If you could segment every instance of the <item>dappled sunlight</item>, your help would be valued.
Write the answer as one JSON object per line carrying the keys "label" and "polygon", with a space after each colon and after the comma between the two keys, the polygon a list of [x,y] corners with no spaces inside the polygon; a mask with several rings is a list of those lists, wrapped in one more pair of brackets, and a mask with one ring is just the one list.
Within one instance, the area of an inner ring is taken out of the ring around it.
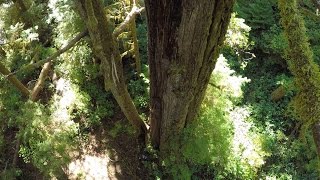
{"label": "dappled sunlight", "polygon": [[95,179],[104,180],[109,179],[108,166],[110,159],[108,156],[106,151],[103,151],[97,152],[98,144],[95,138],[97,138],[95,136],[91,135],[90,135],[87,143],[81,145],[80,152],[74,152],[74,156],[72,162],[70,163],[65,171],[68,176],[70,180],[82,178],[88,180]]}
{"label": "dappled sunlight", "polygon": [[[64,171],[68,176],[69,179],[79,179],[83,178],[88,180],[93,179],[102,179],[100,180],[108,179],[108,164],[109,160],[108,156],[106,152],[102,151],[97,152],[97,149],[99,149],[99,144],[96,139],[96,136],[90,134],[87,140],[81,140],[80,144],[80,148],[74,151],[69,153],[71,157],[71,162]],[[54,97],[54,104],[56,109],[52,116],[56,124],[57,123],[62,124],[66,127],[75,124],[70,115],[73,106],[78,106],[77,95],[73,88],[71,82],[66,79],[60,78],[56,83],[56,94]]]}
{"label": "dappled sunlight", "polygon": [[235,108],[230,114],[231,119],[232,117],[234,128],[234,135],[232,148],[235,155],[241,157],[241,161],[244,163],[256,168],[259,167],[265,163],[264,160],[265,152],[262,151],[262,147],[261,142],[259,144],[259,135],[250,131],[253,125],[253,124],[249,122],[246,120],[250,115],[250,109],[246,107],[237,107],[239,108]]}
{"label": "dappled sunlight", "polygon": [[251,27],[245,24],[245,19],[241,18],[237,18],[235,13],[232,13],[232,17],[230,21],[229,27],[226,34],[226,38],[225,43],[229,45],[228,46],[235,48],[246,48],[250,45],[249,40],[249,36],[248,36],[251,29]]}
{"label": "dappled sunlight", "polygon": [[236,76],[234,75],[235,71],[231,69],[230,68],[225,58],[221,53],[217,61],[215,68],[213,72],[214,75],[219,77],[220,75],[221,80],[218,81],[218,84],[223,90],[224,91],[228,93],[232,96],[237,98],[242,96],[242,88],[241,90],[242,84],[250,82],[250,79],[246,78],[247,77]]}
{"label": "dappled sunlight", "polygon": [[85,155],[82,159],[78,159],[69,164],[68,171],[69,169],[69,178],[72,179],[78,179],[76,178],[82,177],[88,180],[91,179],[100,179],[102,180],[109,179],[108,174],[107,166],[108,164],[108,160],[107,156],[103,155],[99,156]]}
{"label": "dappled sunlight", "polygon": [[68,109],[75,101],[76,97],[74,91],[72,91],[71,84],[68,80],[61,78],[56,82],[56,91],[58,93],[54,96],[54,100],[56,108],[57,108],[53,115],[52,115],[55,121],[60,121],[60,122],[64,121],[66,124],[66,125],[71,123],[74,122],[70,120],[70,112],[69,114]]}

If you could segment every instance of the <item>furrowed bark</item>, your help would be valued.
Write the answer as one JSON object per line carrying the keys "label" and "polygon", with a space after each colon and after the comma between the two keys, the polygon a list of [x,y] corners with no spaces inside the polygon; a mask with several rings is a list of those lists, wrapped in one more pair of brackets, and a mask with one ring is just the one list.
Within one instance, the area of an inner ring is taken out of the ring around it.
{"label": "furrowed bark", "polygon": [[198,112],[205,93],[206,88],[218,57],[219,51],[224,39],[229,22],[234,1],[230,0],[219,1],[215,0],[192,1],[186,0],[164,0],[160,1],[146,0],[145,2],[148,21],[148,51],[150,71],[151,121],[151,137],[152,143],[156,148],[165,149],[169,141],[174,137],[181,132],[184,127],[195,119]]}

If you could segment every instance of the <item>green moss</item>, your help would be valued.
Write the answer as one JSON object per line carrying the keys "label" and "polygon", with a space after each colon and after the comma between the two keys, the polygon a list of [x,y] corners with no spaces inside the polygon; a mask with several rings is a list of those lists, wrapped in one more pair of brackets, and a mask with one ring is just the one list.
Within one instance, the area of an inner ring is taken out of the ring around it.
{"label": "green moss", "polygon": [[293,104],[295,113],[300,120],[302,121],[303,125],[301,134],[303,135],[306,130],[309,126],[318,121],[318,117],[320,117],[320,75],[319,68],[313,59],[313,54],[309,44],[308,39],[306,35],[306,30],[303,18],[299,14],[297,6],[296,0],[279,0],[279,8],[281,11],[281,19],[288,45],[286,58],[291,72],[294,75],[296,87],[298,88],[298,93],[292,102]]}
{"label": "green moss", "polygon": [[87,21],[89,26],[94,29],[95,28],[98,26],[98,21],[95,16],[94,11],[94,9],[91,1],[86,1],[86,7],[85,7],[87,11],[88,21]]}

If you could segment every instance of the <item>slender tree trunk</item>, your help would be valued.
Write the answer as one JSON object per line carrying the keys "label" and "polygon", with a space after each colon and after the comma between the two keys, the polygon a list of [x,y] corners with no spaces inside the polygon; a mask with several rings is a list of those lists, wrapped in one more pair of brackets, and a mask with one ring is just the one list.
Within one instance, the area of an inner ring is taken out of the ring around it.
{"label": "slender tree trunk", "polygon": [[147,132],[146,125],[140,117],[127,90],[123,73],[123,68],[120,54],[119,50],[118,45],[115,40],[112,33],[112,28],[107,19],[103,7],[101,0],[79,0],[78,3],[79,10],[82,17],[85,21],[89,32],[90,37],[92,41],[93,51],[96,57],[101,60],[101,70],[104,77],[105,89],[111,91],[126,117],[134,126],[140,136],[144,138]]}
{"label": "slender tree trunk", "polygon": [[[134,58],[135,60],[136,70],[138,74],[138,76],[141,72],[141,65],[139,49],[138,41],[137,37],[136,22],[135,23],[136,18],[135,17],[132,21],[131,19],[130,26],[131,33],[133,44]],[[130,4],[131,10],[134,7],[136,7],[136,1],[134,0],[130,0]]]}
{"label": "slender tree trunk", "polygon": [[154,146],[162,151],[165,149],[171,139],[181,132],[184,127],[195,119],[203,99],[206,88],[218,57],[220,48],[223,43],[234,1],[232,0],[203,0],[199,1],[181,0],[163,0],[159,1],[151,0],[145,0],[148,23],[148,51],[150,71],[151,99],[151,140]]}

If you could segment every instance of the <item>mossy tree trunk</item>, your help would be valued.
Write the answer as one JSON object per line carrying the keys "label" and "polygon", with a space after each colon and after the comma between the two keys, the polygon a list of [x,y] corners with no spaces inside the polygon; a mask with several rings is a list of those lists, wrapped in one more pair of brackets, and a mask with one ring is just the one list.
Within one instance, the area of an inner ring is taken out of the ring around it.
{"label": "mossy tree trunk", "polygon": [[287,59],[288,65],[291,72],[294,76],[295,80],[295,84],[298,90],[298,94],[294,97],[293,104],[295,113],[302,122],[302,126],[301,135],[304,135],[305,131],[311,126],[313,126],[313,133],[318,152],[320,153],[319,132],[314,132],[319,130],[318,126],[320,114],[320,73],[318,65],[314,62],[313,58],[313,54],[307,39],[306,30],[303,19],[299,14],[296,0],[279,0],[279,8],[281,11],[281,19],[285,34],[287,41],[288,39]]}
{"label": "mossy tree trunk", "polygon": [[[134,54],[135,64],[136,70],[138,75],[140,75],[141,71],[141,63],[139,49],[138,41],[137,37],[136,22],[135,23],[136,18],[135,17],[132,21],[131,19],[130,25],[131,35],[133,44],[133,48]],[[136,6],[136,0],[130,0],[130,5],[131,9]]]}
{"label": "mossy tree trunk", "polygon": [[222,46],[229,21],[234,1],[232,0],[203,0],[199,1],[183,0],[163,0],[159,1],[153,0],[145,0],[145,4],[147,13],[148,33],[148,51],[150,71],[151,121],[151,140],[155,148],[160,148],[161,154],[166,154],[166,150],[169,150],[169,143],[175,137],[186,127],[186,125],[194,120],[199,110],[202,101],[212,72],[215,66],[219,53],[220,47]]}
{"label": "mossy tree trunk", "polygon": [[317,152],[320,157],[320,122],[318,122],[314,124],[312,128],[313,137],[315,144],[317,148]]}
{"label": "mossy tree trunk", "polygon": [[101,70],[104,77],[105,89],[111,91],[119,105],[126,117],[136,128],[140,137],[144,137],[147,132],[146,125],[140,117],[127,90],[125,79],[123,75],[123,69],[122,62],[119,50],[118,45],[112,34],[112,27],[111,23],[107,20],[103,5],[101,0],[78,0],[78,8],[83,19],[84,19],[89,32],[90,38],[92,42],[92,46],[95,56],[101,60]]}

